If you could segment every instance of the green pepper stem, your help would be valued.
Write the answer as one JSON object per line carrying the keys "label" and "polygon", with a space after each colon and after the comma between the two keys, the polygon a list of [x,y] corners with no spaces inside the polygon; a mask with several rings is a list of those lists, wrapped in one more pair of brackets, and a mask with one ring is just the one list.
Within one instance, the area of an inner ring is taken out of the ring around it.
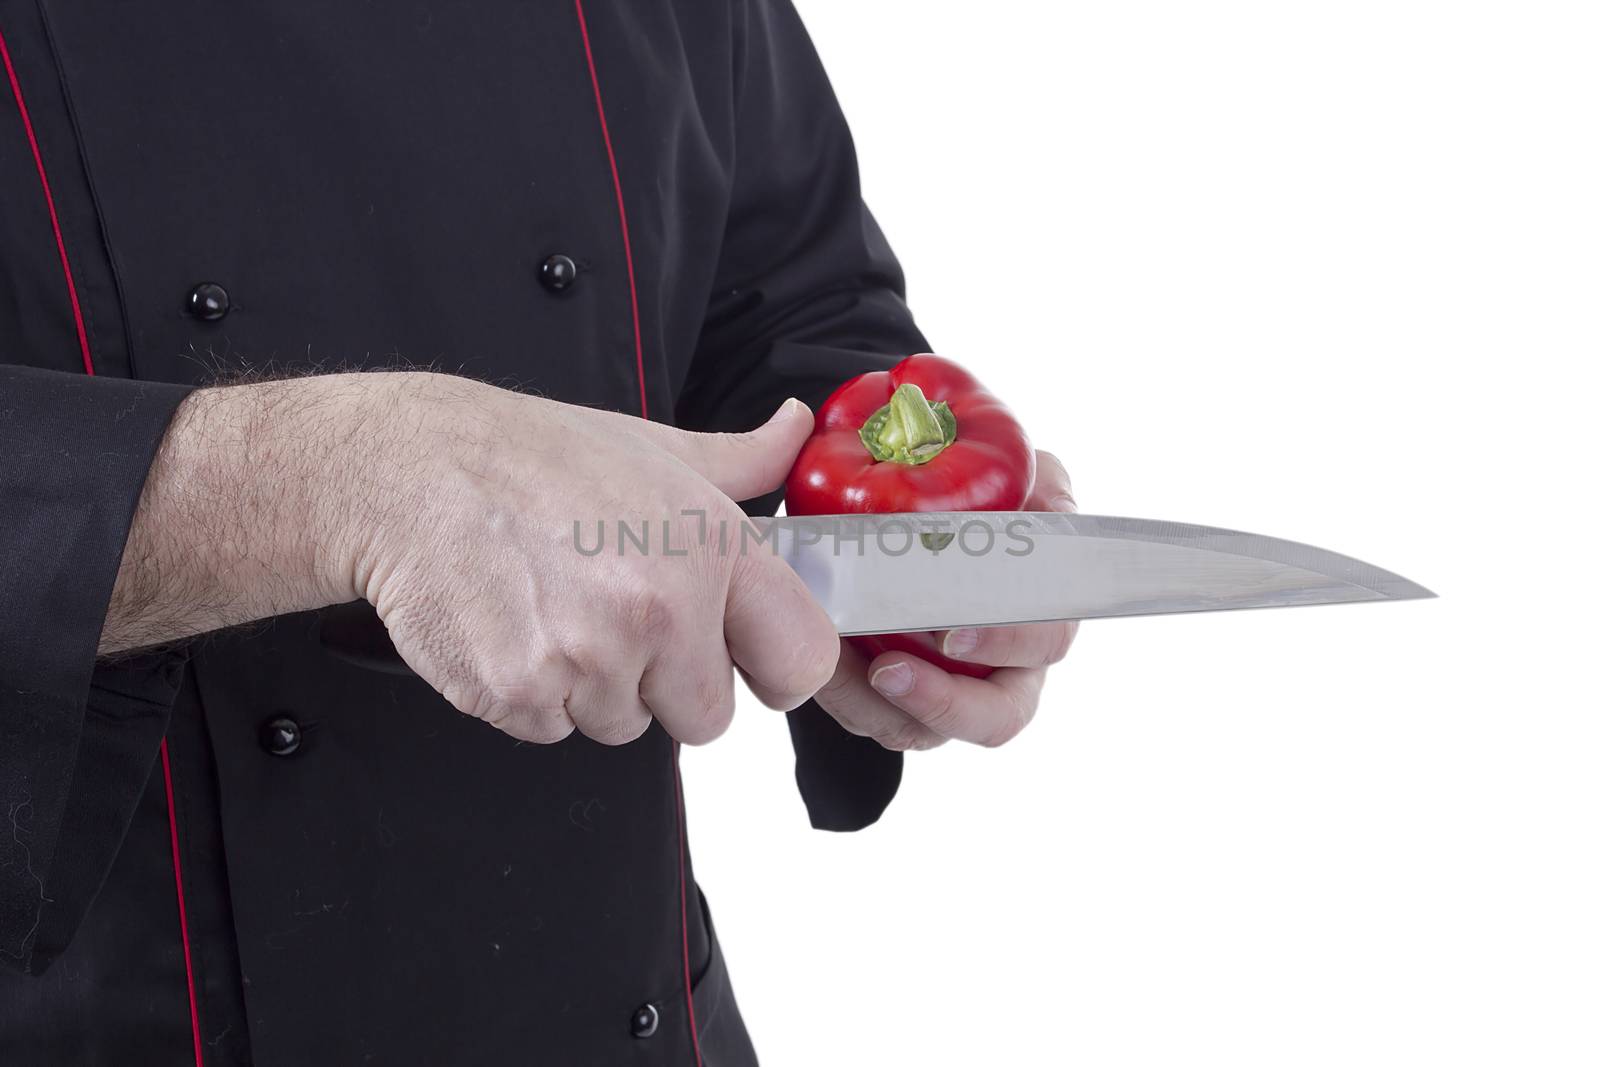
{"label": "green pepper stem", "polygon": [[860,431],[863,442],[876,460],[913,465],[926,463],[956,439],[955,419],[946,403],[931,404],[917,384],[905,383],[897,388],[886,405],[871,416]]}
{"label": "green pepper stem", "polygon": [[907,383],[897,388],[890,400],[891,416],[889,423],[891,428],[884,443],[902,447],[913,456],[923,454],[932,447],[943,447],[944,433],[936,414],[918,385]]}

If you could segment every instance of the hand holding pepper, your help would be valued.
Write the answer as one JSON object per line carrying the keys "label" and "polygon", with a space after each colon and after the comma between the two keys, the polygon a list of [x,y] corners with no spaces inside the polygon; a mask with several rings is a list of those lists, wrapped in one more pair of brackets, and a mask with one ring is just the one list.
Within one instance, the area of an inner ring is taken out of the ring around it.
{"label": "hand holding pepper", "polygon": [[[1069,476],[1055,455],[1034,451],[1010,411],[959,365],[934,355],[915,355],[888,371],[862,375],[841,387],[819,410],[816,431],[802,450],[787,483],[789,514],[870,513],[904,511],[1075,510]],[[951,738],[993,746],[1013,738],[1034,716],[1047,667],[1065,656],[1078,627],[1075,622],[849,638],[843,642],[837,671],[815,699],[848,730],[898,750],[932,748]]]}
{"label": "hand holding pepper", "polygon": [[[954,739],[993,747],[1011,740],[1029,723],[1036,711],[1048,667],[1064,658],[1078,630],[1076,621],[1018,626],[955,630],[925,635],[944,658],[965,665],[995,668],[984,679],[948,670],[910,652],[897,650],[865,655],[851,641],[842,642],[838,666],[830,682],[816,695],[816,701],[851,733],[874,738],[884,747],[897,750],[929,749]],[[1075,511],[1070,480],[1060,461],[1051,453],[1038,451],[1036,486],[1024,505],[1026,510]]]}

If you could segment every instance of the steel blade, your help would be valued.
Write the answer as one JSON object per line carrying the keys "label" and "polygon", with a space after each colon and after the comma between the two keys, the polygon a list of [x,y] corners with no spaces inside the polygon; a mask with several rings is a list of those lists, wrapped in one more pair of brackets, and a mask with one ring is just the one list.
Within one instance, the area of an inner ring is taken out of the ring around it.
{"label": "steel blade", "polygon": [[1308,545],[1245,532],[1147,519],[1023,512],[992,512],[790,517],[756,521],[762,545],[789,562],[844,635],[1134,615],[1179,613],[1425,598],[1434,595],[1416,583],[1362,561]]}

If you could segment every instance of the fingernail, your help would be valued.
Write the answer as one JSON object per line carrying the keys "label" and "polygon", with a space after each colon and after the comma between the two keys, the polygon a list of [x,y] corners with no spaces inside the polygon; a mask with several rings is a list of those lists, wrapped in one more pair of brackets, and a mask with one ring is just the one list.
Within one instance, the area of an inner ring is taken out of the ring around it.
{"label": "fingernail", "polygon": [[910,692],[914,683],[914,674],[911,668],[903,663],[895,663],[878,669],[870,677],[869,681],[873,688],[887,696],[903,696]]}
{"label": "fingernail", "polygon": [[798,398],[790,397],[781,405],[775,417],[788,418],[798,414],[804,405]]}
{"label": "fingernail", "polygon": [[1053,499],[1050,506],[1051,511],[1059,513],[1072,513],[1076,512],[1076,503],[1072,496],[1063,494]]}
{"label": "fingernail", "polygon": [[959,658],[972,652],[977,646],[979,642],[979,635],[976,629],[967,628],[948,630],[942,644],[942,650],[945,655],[955,658]]}

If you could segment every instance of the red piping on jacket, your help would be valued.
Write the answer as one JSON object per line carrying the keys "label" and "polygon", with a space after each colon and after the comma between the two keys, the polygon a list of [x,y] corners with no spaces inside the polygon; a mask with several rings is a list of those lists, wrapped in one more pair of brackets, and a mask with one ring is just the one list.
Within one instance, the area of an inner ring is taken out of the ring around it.
{"label": "red piping on jacket", "polygon": [[[607,121],[582,0],[573,0],[595,99],[597,114],[613,182],[626,264],[634,331],[636,366],[640,396],[641,417],[648,418],[647,392],[642,351],[642,336],[635,273],[621,181]],[[678,873],[680,905],[680,926],[684,979],[684,994],[692,1046],[697,1067],[704,1067],[694,1010],[687,916],[687,888],[685,815],[678,759],[679,746],[675,740],[671,747],[678,843]]]}
{"label": "red piping on jacket", "polygon": [[642,338],[636,280],[622,187],[617,163],[610,136],[587,25],[581,0],[574,0],[575,8],[594,94],[600,127],[613,182],[621,231],[631,303],[637,373],[641,404],[641,417],[649,418],[646,394],[646,385],[642,351]]}
{"label": "red piping on jacket", "polygon": [[680,923],[684,969],[685,995],[688,1012],[688,1018],[697,1067],[701,1067],[702,1061],[691,986],[692,978],[688,941],[685,814],[678,758],[678,743],[674,741],[672,747],[675,794],[678,834],[678,861],[680,900]]}
{"label": "red piping on jacket", "polygon": [[[71,305],[85,373],[93,377],[96,372],[88,340],[87,333],[64,239],[42,156],[22,91],[3,32],[0,30],[0,53],[24,130],[31,149],[52,229]],[[168,809],[169,830],[184,959],[195,1065],[202,1067],[202,1044],[184,896],[174,795],[167,744],[164,737],[159,747]]]}
{"label": "red piping on jacket", "polygon": [[0,53],[36,167],[54,236],[68,292],[85,372],[92,376],[95,372],[83,316],[58,216],[39,147],[19,82],[3,32],[0,32]]}
{"label": "red piping on jacket", "polygon": [[164,737],[159,748],[168,810],[170,840],[188,992],[191,1025],[196,1067],[202,1066],[202,1042],[197,1009],[197,1002],[187,922],[173,784],[167,743]]}

